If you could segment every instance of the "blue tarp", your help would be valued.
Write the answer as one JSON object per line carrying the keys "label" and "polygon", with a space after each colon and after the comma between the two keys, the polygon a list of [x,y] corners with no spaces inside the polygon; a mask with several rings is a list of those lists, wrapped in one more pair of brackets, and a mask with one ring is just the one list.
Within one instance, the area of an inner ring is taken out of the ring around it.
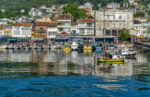
{"label": "blue tarp", "polygon": [[0,35],[0,39],[7,39],[10,38],[6,35]]}

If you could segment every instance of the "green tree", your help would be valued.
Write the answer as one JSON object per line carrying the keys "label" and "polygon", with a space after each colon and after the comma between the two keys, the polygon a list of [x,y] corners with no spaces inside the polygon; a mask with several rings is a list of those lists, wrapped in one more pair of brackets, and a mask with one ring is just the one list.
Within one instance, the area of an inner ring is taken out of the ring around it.
{"label": "green tree", "polygon": [[134,17],[144,17],[145,15],[146,14],[142,12],[138,12],[134,14]]}
{"label": "green tree", "polygon": [[86,10],[84,9],[79,9],[77,5],[75,4],[69,4],[65,6],[61,9],[63,9],[63,13],[69,14],[68,13],[72,15],[73,19],[73,21],[77,21],[75,20],[82,18],[86,18],[87,17],[86,14]]}
{"label": "green tree", "polygon": [[120,36],[123,41],[125,41],[131,37],[128,29],[124,28],[125,29],[122,29]]}

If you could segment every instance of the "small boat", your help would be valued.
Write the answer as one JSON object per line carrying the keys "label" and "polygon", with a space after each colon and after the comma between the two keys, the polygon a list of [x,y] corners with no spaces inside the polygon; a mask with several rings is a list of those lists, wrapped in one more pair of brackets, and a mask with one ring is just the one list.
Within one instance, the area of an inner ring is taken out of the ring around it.
{"label": "small boat", "polygon": [[64,45],[62,49],[63,49],[63,52],[71,52],[71,45],[69,44],[65,44],[67,45]]}
{"label": "small boat", "polygon": [[0,49],[6,49],[8,47],[6,46],[0,46]]}
{"label": "small boat", "polygon": [[73,42],[71,46],[71,49],[74,50],[78,50],[78,44],[75,42]]}
{"label": "small boat", "polygon": [[132,50],[128,50],[127,48],[122,50],[121,51],[121,55],[124,56],[135,56],[136,55],[136,51]]}
{"label": "small boat", "polygon": [[88,45],[84,45],[83,50],[91,50],[92,52],[92,46]]}
{"label": "small boat", "polygon": [[109,58],[99,58],[97,59],[98,63],[110,63],[123,62],[125,61],[124,57],[123,57],[119,55],[111,55],[111,57]]}

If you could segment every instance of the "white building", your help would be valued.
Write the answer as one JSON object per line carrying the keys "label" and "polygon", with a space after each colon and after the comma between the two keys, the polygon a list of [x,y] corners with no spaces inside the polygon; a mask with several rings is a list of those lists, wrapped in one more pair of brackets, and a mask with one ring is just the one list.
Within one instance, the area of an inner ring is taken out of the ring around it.
{"label": "white building", "polygon": [[92,19],[82,19],[84,20],[80,20],[78,23],[79,35],[94,35],[94,20]]}
{"label": "white building", "polygon": [[47,27],[47,39],[49,39],[56,38],[58,31],[57,25],[59,24],[56,23],[49,23]]}
{"label": "white building", "polygon": [[127,1],[130,3],[128,4],[132,4],[131,5],[135,3],[135,2],[136,1],[132,0]]}
{"label": "white building", "polygon": [[40,10],[35,8],[32,8],[29,12],[29,16],[33,17],[36,16],[42,16],[43,14],[44,13]]}
{"label": "white building", "polygon": [[32,27],[32,23],[22,23],[24,24],[19,23],[18,24],[14,24],[12,27],[12,37],[16,37],[21,38],[31,37]]}
{"label": "white building", "polygon": [[0,28],[0,35],[4,35],[4,31],[3,28]]}
{"label": "white building", "polygon": [[79,34],[78,23],[72,23],[71,26],[71,31],[72,35],[76,35]]}
{"label": "white building", "polygon": [[71,15],[65,14],[61,14],[63,15],[59,15],[57,20],[58,22],[58,34],[62,34],[60,35],[65,34],[67,34],[65,35],[70,34],[71,34]]}
{"label": "white building", "polygon": [[108,3],[107,6],[107,8],[120,8],[120,4],[118,3]]}
{"label": "white building", "polygon": [[96,24],[95,29],[96,27],[96,35],[99,36],[105,35],[116,36],[120,35],[121,30],[124,28],[126,28],[131,31],[133,27],[133,11],[130,9],[117,9],[103,8],[96,12],[96,21],[95,19]]}

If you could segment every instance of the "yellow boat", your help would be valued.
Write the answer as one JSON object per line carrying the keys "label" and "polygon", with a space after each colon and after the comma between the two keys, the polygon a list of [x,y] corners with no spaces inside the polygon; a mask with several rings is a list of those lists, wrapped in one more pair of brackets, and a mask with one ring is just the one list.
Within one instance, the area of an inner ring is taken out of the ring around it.
{"label": "yellow boat", "polygon": [[88,45],[84,45],[83,50],[91,50],[92,52],[92,46]]}
{"label": "yellow boat", "polygon": [[71,52],[71,45],[67,44],[68,45],[63,46],[63,52],[67,53]]}
{"label": "yellow boat", "polygon": [[109,58],[105,58],[103,59],[99,58],[97,59],[98,63],[113,63],[120,62],[124,62],[125,59],[123,58],[113,59]]}
{"label": "yellow boat", "polygon": [[84,52],[83,50],[84,54],[89,54],[93,51],[91,50],[84,50]]}

